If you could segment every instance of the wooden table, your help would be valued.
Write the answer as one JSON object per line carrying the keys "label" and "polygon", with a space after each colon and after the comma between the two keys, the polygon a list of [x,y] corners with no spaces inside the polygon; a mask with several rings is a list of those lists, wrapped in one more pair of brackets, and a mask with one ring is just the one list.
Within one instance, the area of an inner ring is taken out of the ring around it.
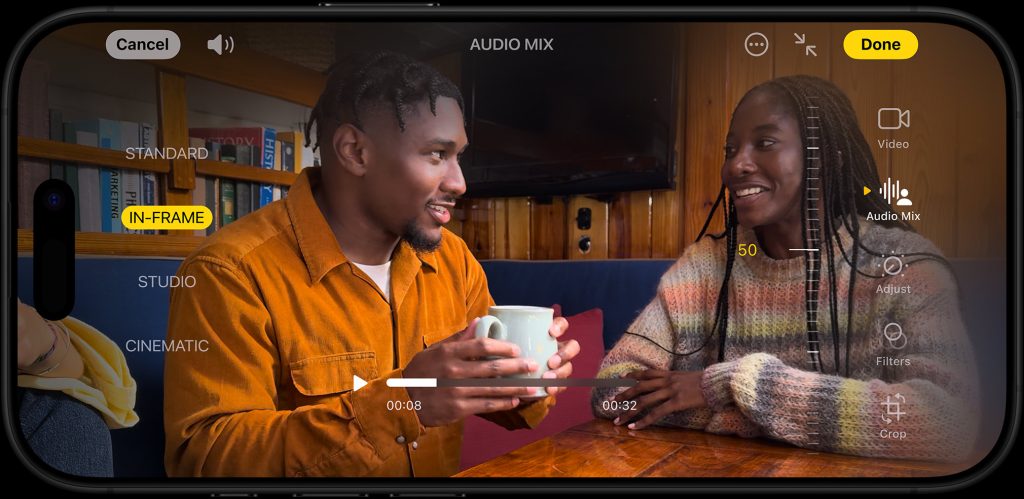
{"label": "wooden table", "polygon": [[966,469],[968,465],[857,457],[828,453],[817,453],[775,441],[715,435],[699,431],[656,427],[635,431],[616,426],[606,420],[594,420],[541,440],[463,471],[456,477],[807,477],[923,477],[947,475]]}

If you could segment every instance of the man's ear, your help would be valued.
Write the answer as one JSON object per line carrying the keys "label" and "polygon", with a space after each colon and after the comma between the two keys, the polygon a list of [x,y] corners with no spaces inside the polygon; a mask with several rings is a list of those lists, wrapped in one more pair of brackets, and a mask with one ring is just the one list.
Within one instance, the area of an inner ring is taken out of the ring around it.
{"label": "man's ear", "polygon": [[366,173],[369,156],[369,137],[352,124],[341,124],[335,129],[332,139],[332,149],[340,165],[352,175],[361,176]]}

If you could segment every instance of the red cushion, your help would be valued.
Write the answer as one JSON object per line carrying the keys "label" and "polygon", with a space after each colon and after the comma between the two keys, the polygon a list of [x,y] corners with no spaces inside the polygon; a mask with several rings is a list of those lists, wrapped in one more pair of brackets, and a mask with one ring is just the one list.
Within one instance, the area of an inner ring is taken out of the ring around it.
{"label": "red cushion", "polygon": [[[550,410],[546,418],[535,429],[511,431],[476,416],[471,416],[465,420],[461,459],[461,469],[465,469],[516,449],[525,445],[593,419],[590,403],[591,389],[583,387],[570,387],[557,396],[557,403]],[[603,315],[601,309],[596,308],[568,317],[569,327],[563,336],[563,340],[574,339],[581,345],[581,351],[573,360],[573,378],[595,378],[604,353],[603,334]],[[554,305],[555,310],[560,312],[560,307]]]}

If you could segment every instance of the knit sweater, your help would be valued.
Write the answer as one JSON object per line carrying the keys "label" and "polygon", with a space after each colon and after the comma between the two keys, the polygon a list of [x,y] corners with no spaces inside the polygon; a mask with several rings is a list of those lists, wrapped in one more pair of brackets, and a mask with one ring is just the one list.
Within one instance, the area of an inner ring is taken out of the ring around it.
{"label": "knit sweater", "polygon": [[[839,359],[837,373],[829,307],[829,274],[823,249],[819,317],[821,372],[811,368],[805,307],[805,275],[803,255],[777,261],[763,254],[736,257],[729,286],[729,315],[724,362],[718,362],[719,339],[712,331],[715,306],[726,267],[725,239],[706,238],[690,246],[660,281],[656,295],[603,360],[599,377],[615,377],[638,369],[703,370],[701,388],[708,407],[671,413],[656,424],[750,437],[764,436],[813,450],[879,457],[961,461],[971,452],[978,429],[978,381],[974,355],[961,318],[955,278],[941,262],[907,255],[902,273],[888,276],[882,267],[884,259],[860,251],[858,269],[875,277],[857,276],[854,292],[852,331],[846,336],[850,266],[835,248]],[[861,222],[860,238],[864,246],[879,253],[900,255],[917,252],[940,253],[930,242],[913,232]],[[625,411],[608,410],[606,402],[625,388],[597,388],[592,395],[594,414],[611,419]],[[739,228],[738,244],[757,243],[754,231]],[[844,231],[839,236],[849,258],[852,236]],[[845,359],[848,345],[850,362],[848,378]],[[674,356],[661,348],[674,352],[694,354]]]}

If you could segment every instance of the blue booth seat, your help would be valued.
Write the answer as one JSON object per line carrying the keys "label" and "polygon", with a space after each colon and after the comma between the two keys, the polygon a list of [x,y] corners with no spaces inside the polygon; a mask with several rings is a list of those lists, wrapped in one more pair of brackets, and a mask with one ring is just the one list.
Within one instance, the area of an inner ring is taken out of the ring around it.
{"label": "blue booth seat", "polygon": [[[136,409],[141,419],[135,427],[112,431],[115,475],[121,477],[163,476],[163,353],[148,351],[129,351],[127,346],[142,340],[159,340],[165,337],[168,315],[169,289],[139,286],[139,276],[167,276],[175,274],[180,263],[178,259],[110,258],[82,257],[77,260],[76,303],[72,315],[96,327],[122,347],[138,387]],[[637,314],[654,295],[659,278],[672,264],[673,260],[606,260],[598,261],[482,261],[496,303],[545,306],[560,303],[564,315],[573,315],[598,306],[604,312],[604,343],[610,348]],[[961,303],[981,369],[986,428],[1002,428],[1006,389],[1006,278],[1004,261],[957,260],[953,262],[961,289]],[[18,263],[17,295],[27,304],[32,302],[31,257],[19,257]]]}

